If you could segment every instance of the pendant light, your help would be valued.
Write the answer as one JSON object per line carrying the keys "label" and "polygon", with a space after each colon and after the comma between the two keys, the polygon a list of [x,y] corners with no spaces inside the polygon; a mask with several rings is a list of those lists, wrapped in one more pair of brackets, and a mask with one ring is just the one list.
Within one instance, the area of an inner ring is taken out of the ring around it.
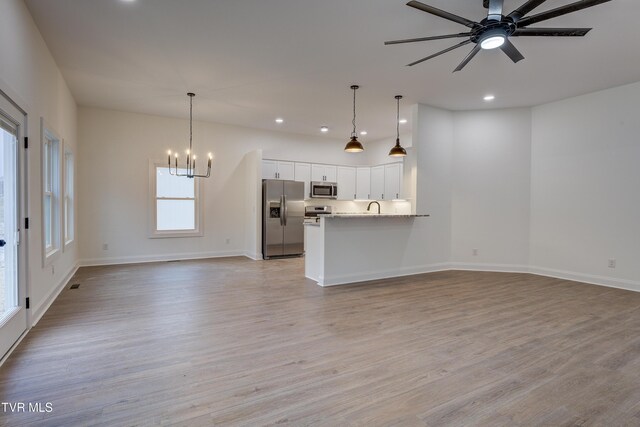
{"label": "pendant light", "polygon": [[178,165],[178,152],[174,152],[175,160],[174,167],[172,170],[171,157],[171,151],[168,152],[168,159],[169,173],[174,176],[177,176],[191,178],[199,177],[206,178],[210,177],[212,158],[212,153],[208,154],[207,174],[196,174],[196,157],[192,147],[192,126],[193,116],[192,112],[193,108],[193,97],[195,97],[194,93],[189,92],[187,95],[190,99],[190,121],[189,144],[189,148],[186,152],[186,165],[182,168],[187,172],[179,172]]}
{"label": "pendant light", "polygon": [[407,155],[406,150],[400,145],[399,132],[399,102],[403,97],[400,95],[396,95],[395,98],[397,101],[397,115],[396,119],[397,137],[395,146],[389,151],[389,156],[394,157],[403,157]]}
{"label": "pendant light", "polygon": [[357,85],[352,85],[351,88],[353,91],[353,118],[352,122],[353,126],[353,130],[351,134],[351,138],[345,146],[344,151],[349,152],[362,152],[364,149],[363,145],[357,140],[356,125],[356,90],[360,87]]}

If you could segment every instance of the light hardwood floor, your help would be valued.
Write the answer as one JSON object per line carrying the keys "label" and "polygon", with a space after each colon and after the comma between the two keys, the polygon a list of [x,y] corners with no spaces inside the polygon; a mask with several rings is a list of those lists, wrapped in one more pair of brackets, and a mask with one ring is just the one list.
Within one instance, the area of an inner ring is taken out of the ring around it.
{"label": "light hardwood floor", "polygon": [[371,426],[554,425],[640,425],[640,294],[631,292],[530,275],[503,273],[443,272],[323,289],[303,277],[303,261],[295,259],[256,262],[241,258],[220,259],[80,269],[71,283],[81,283],[79,290],[66,289],[0,370],[0,399],[4,402],[52,402],[53,413],[0,414],[1,425],[274,425]]}

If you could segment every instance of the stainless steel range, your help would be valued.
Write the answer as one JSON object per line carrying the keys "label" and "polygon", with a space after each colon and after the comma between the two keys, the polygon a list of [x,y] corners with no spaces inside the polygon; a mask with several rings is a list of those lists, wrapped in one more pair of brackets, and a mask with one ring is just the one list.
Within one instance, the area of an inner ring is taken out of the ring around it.
{"label": "stainless steel range", "polygon": [[307,224],[311,224],[319,222],[320,216],[324,215],[328,215],[332,214],[332,206],[305,206],[305,217],[304,222]]}

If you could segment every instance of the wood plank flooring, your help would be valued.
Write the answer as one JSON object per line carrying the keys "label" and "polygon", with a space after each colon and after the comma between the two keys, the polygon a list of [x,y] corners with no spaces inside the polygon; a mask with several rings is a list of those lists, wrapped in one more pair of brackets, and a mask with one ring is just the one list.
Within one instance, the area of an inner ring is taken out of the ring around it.
{"label": "wood plank flooring", "polygon": [[640,294],[533,275],[502,273],[442,272],[325,289],[304,278],[302,259],[255,262],[240,257],[210,260],[84,268],[71,280],[81,288],[64,291],[0,370],[0,401],[52,403],[51,413],[0,413],[0,426],[178,425],[459,426],[467,425],[546,426],[580,425],[609,426],[640,425]]}

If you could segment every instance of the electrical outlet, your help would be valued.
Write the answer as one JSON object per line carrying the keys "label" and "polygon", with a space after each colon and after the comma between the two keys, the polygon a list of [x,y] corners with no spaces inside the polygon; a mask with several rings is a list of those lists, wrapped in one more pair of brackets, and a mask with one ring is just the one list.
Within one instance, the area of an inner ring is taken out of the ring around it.
{"label": "electrical outlet", "polygon": [[230,244],[231,240],[230,238],[226,238],[226,244]]}
{"label": "electrical outlet", "polygon": [[109,245],[107,243],[103,243],[102,248],[105,252],[106,251],[109,249]]}
{"label": "electrical outlet", "polygon": [[479,249],[475,248],[473,249],[472,250],[472,255],[474,256],[478,256],[478,250]]}
{"label": "electrical outlet", "polygon": [[616,268],[616,260],[614,259],[609,259],[608,262],[608,267],[614,269]]}

